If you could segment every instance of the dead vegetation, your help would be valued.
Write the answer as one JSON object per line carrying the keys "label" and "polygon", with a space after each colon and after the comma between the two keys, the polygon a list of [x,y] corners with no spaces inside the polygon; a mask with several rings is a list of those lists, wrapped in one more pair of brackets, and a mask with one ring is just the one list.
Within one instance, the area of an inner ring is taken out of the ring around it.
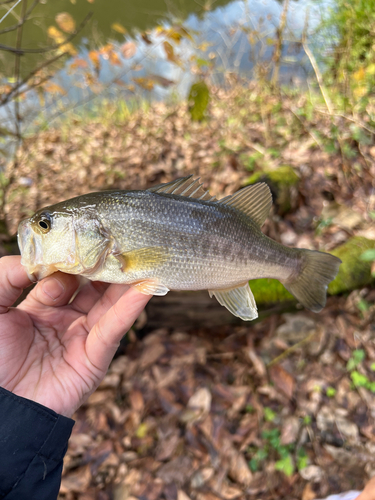
{"label": "dead vegetation", "polygon": [[[334,492],[362,488],[367,478],[375,474],[375,405],[375,367],[374,290],[369,287],[341,297],[331,297],[322,313],[275,314],[257,323],[159,328],[139,339],[134,332],[146,324],[146,317],[127,335],[127,341],[102,384],[75,416],[76,422],[66,458],[60,500],[257,500],[313,500]],[[228,90],[214,91],[207,120],[201,123],[192,123],[184,105],[157,104],[128,116],[113,108],[92,119],[71,116],[68,122],[28,140],[20,154],[16,181],[8,188],[6,210],[9,230],[14,233],[19,220],[42,206],[91,191],[110,188],[139,189],[190,174],[200,176],[213,195],[226,196],[246,184],[254,173],[263,176],[289,166],[298,180],[281,184],[269,178],[275,199],[274,211],[264,227],[268,235],[288,245],[331,250],[354,235],[374,239],[375,199],[374,195],[375,151],[372,134],[343,118],[334,121],[340,135],[340,144],[332,138],[332,118],[323,113],[304,96],[282,96],[253,85],[246,88],[234,85]],[[282,189],[290,205],[286,208],[279,196]]]}

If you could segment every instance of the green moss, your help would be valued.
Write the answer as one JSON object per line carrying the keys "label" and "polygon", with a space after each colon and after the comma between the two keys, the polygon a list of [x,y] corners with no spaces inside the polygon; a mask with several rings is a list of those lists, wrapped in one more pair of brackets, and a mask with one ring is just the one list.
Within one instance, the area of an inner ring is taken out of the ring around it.
{"label": "green moss", "polygon": [[[367,239],[363,237],[354,237],[330,253],[338,257],[342,260],[338,274],[334,281],[332,281],[328,288],[328,294],[333,295],[354,290],[370,283],[373,279],[371,275],[371,262],[364,262],[359,258],[362,253],[369,249],[375,248],[375,241]],[[250,281],[250,286],[257,304],[262,305],[294,300],[294,298],[277,279],[258,279]]]}
{"label": "green moss", "polygon": [[282,165],[277,168],[270,170],[257,172],[251,175],[246,181],[246,185],[253,184],[257,182],[262,181],[268,182],[275,185],[280,188],[284,186],[292,187],[297,185],[299,180],[298,176],[294,170],[290,165]]}
{"label": "green moss", "polygon": [[280,186],[285,186],[292,187],[297,185],[299,181],[299,177],[291,166],[287,165],[280,165],[277,169],[269,171],[267,175],[271,182],[276,184]]}
{"label": "green moss", "polygon": [[257,279],[250,281],[250,287],[253,293],[257,304],[269,304],[292,300],[296,301],[294,298],[277,279]]}
{"label": "green moss", "polygon": [[334,281],[328,286],[328,292],[333,295],[343,292],[353,290],[369,284],[373,279],[371,275],[371,262],[366,262],[361,260],[360,257],[366,250],[375,248],[375,241],[362,237],[354,237],[330,253],[338,257],[342,260],[338,274]]}

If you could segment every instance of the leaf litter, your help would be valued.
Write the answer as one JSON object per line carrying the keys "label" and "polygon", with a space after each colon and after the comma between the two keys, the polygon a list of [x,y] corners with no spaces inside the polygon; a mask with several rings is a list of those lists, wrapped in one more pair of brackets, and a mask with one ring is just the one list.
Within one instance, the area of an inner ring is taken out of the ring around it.
{"label": "leaf litter", "polygon": [[[147,328],[148,308],[140,323],[127,335],[128,343],[121,348],[99,388],[78,411],[65,462],[59,500],[257,500],[311,500],[350,489],[362,489],[366,481],[375,474],[375,366],[374,291],[369,287],[329,299],[326,308],[318,315],[305,311],[278,311],[250,324],[203,321],[189,326],[165,321],[170,311],[160,309],[159,328]],[[255,86],[232,86],[229,90],[211,89],[207,120],[192,123],[187,105],[157,103],[121,118],[113,109],[110,118],[87,120],[73,116],[57,130],[52,128],[27,141],[20,153],[17,177],[8,190],[6,209],[8,226],[14,233],[19,220],[42,206],[90,191],[112,188],[141,189],[189,174],[200,176],[213,195],[225,196],[244,186],[253,173],[271,171],[288,164],[298,176],[297,189],[289,192],[293,200],[288,210],[276,204],[264,227],[266,234],[288,245],[329,250],[357,234],[373,239],[375,158],[371,146],[362,146],[356,157],[357,171],[348,176],[341,167],[340,151],[322,148],[290,110],[297,104],[290,98],[267,97],[267,104],[260,113],[262,90]],[[329,116],[316,114],[314,131],[329,134]]]}

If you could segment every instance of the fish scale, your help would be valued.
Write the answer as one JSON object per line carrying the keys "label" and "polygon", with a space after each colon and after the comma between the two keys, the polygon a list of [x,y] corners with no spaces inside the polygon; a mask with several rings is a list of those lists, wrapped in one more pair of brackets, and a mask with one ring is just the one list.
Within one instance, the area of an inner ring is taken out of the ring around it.
{"label": "fish scale", "polygon": [[269,212],[272,202],[271,194],[267,185],[262,183],[247,187],[221,200],[217,200],[204,190],[201,184],[190,176],[143,191],[111,191],[87,194],[45,208],[20,223],[18,235],[22,261],[31,277],[41,279],[58,270],[110,283],[127,283],[145,294],[165,295],[169,290],[198,290],[205,289],[234,314],[246,320],[254,319],[257,315],[256,304],[248,283],[249,280],[266,277],[279,279],[303,305],[317,312],[325,305],[327,285],[337,273],[340,260],[329,254],[302,249],[288,248],[265,236],[260,229]]}

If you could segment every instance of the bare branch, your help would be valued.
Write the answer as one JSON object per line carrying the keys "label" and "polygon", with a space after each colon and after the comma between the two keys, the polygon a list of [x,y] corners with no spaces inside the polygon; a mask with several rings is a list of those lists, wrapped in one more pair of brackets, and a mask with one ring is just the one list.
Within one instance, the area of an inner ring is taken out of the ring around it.
{"label": "bare branch", "polygon": [[[17,32],[17,36],[16,45],[17,48],[21,47],[23,30],[23,27],[25,19],[27,6],[27,0],[23,0],[22,5],[21,22]],[[14,103],[15,105],[15,116],[16,134],[20,142],[22,138],[21,135],[21,118],[19,110],[19,101],[17,98]],[[20,55],[17,54],[15,57],[15,68],[14,72],[16,81],[16,85],[18,85],[20,81]]]}
{"label": "bare branch", "polygon": [[6,28],[0,30],[0,35],[13,31],[14,31],[20,27],[20,25],[26,23],[29,19],[30,14],[39,3],[40,0],[34,0],[34,2],[31,6],[27,11],[25,15],[25,19],[21,20],[16,24]]}
{"label": "bare branch", "polygon": [[34,76],[41,70],[48,66],[52,64],[59,59],[69,54],[68,52],[64,52],[44,62],[33,70],[21,81],[10,90],[0,101],[0,106],[6,105],[11,99],[19,96],[24,94],[44,81],[44,79],[36,84],[28,86],[28,88],[21,92],[16,92],[24,85]]}
{"label": "bare branch", "polygon": [[61,43],[52,45],[48,47],[44,47],[32,49],[22,49],[17,47],[13,47],[0,44],[0,50],[8,51],[21,56],[25,54],[32,53],[40,54],[49,52],[57,49],[70,42],[82,29],[91,17],[92,17],[93,13],[91,11],[84,19],[80,24],[77,29],[62,42]]}
{"label": "bare branch", "polygon": [[277,85],[279,78],[280,63],[281,59],[283,42],[283,37],[287,19],[287,15],[289,3],[289,0],[285,0],[284,6],[282,12],[279,26],[276,31],[277,35],[277,41],[273,57],[274,64],[274,68],[271,81],[275,85]]}
{"label": "bare branch", "polygon": [[17,2],[10,8],[9,9],[3,16],[0,20],[0,24],[14,9],[22,0],[17,0]]}
{"label": "bare branch", "polygon": [[319,68],[315,58],[312,52],[307,44],[306,37],[307,39],[307,30],[308,14],[306,17],[306,25],[303,33],[302,40],[302,44],[305,52],[313,68],[319,87],[326,105],[330,115],[334,114],[333,113],[333,107],[331,101],[327,92],[326,91],[322,76]]}

